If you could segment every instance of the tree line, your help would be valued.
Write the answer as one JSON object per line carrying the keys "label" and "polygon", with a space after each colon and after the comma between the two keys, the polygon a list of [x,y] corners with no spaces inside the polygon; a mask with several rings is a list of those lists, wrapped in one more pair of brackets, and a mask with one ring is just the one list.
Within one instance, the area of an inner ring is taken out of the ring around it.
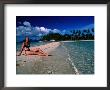
{"label": "tree line", "polygon": [[94,28],[90,29],[80,30],[73,30],[69,31],[72,33],[70,34],[64,34],[64,35],[57,33],[50,33],[46,35],[42,36],[42,38],[41,40],[45,41],[44,40],[48,41],[52,40],[52,39],[57,41],[66,40],[94,40]]}

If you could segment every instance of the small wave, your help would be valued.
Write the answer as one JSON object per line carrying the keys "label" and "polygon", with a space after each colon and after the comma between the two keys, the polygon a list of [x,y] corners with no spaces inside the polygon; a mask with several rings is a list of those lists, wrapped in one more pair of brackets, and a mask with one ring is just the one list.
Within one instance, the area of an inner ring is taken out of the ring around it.
{"label": "small wave", "polygon": [[79,72],[74,63],[72,62],[71,57],[67,49],[64,45],[65,44],[62,44],[62,48],[63,46],[64,48],[68,54],[68,58],[65,60],[69,60],[71,64],[73,69],[75,70],[75,74],[79,75]]}
{"label": "small wave", "polygon": [[68,53],[68,58],[67,58],[71,63],[72,66],[75,71],[75,74],[79,74],[79,72],[77,68],[76,68],[74,63],[72,61],[69,54]]}

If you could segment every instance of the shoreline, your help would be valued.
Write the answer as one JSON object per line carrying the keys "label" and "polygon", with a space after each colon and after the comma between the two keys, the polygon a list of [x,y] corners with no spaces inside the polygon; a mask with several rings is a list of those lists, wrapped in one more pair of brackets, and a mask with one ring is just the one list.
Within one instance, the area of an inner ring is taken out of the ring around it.
{"label": "shoreline", "polygon": [[45,56],[31,55],[27,56],[21,55],[22,56],[17,56],[16,65],[16,73],[19,74],[75,74],[75,72],[71,65],[70,64],[69,60],[67,60],[68,55],[65,51],[63,47],[62,48],[60,42],[52,42],[44,45],[33,47],[30,48],[33,49],[40,47],[38,48],[40,48],[46,52],[47,52],[51,55],[47,57]]}
{"label": "shoreline", "polygon": [[[52,43],[53,42],[69,42],[82,41],[96,41],[94,40],[69,40],[65,41],[41,41],[44,42],[48,42]],[[15,42],[18,43],[23,43],[21,42]],[[31,42],[35,42],[37,41],[33,41]],[[37,42],[39,43],[38,40]]]}

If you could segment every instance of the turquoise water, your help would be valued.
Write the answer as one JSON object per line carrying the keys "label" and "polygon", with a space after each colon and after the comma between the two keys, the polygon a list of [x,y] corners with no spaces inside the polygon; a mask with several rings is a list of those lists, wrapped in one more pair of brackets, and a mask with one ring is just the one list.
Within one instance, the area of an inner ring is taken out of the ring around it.
{"label": "turquoise water", "polygon": [[79,42],[64,42],[64,44],[63,45],[67,48],[68,52],[69,56],[70,54],[70,59],[74,64],[80,74],[94,74],[94,41],[81,41]]}
{"label": "turquoise water", "polygon": [[[71,61],[70,63],[73,65],[73,62],[76,68],[80,74],[94,74],[94,41],[78,41],[76,42],[62,42],[62,46],[66,48],[63,48],[66,50],[64,51],[68,53],[67,54],[71,57],[69,57]],[[33,42],[32,41],[31,46],[35,46],[38,45],[36,46],[47,44],[45,43],[50,43],[48,42]],[[22,43],[17,43],[16,45],[17,51],[19,51]]]}

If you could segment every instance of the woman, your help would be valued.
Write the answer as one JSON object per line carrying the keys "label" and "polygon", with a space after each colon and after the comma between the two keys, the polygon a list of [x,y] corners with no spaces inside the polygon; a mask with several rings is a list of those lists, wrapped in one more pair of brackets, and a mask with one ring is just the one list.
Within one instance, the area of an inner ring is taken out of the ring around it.
{"label": "woman", "polygon": [[20,56],[22,54],[23,50],[25,51],[25,55],[35,55],[48,56],[48,54],[43,51],[39,48],[33,49],[35,50],[30,50],[30,42],[28,37],[26,37],[25,40],[22,45],[21,50],[18,56]]}

